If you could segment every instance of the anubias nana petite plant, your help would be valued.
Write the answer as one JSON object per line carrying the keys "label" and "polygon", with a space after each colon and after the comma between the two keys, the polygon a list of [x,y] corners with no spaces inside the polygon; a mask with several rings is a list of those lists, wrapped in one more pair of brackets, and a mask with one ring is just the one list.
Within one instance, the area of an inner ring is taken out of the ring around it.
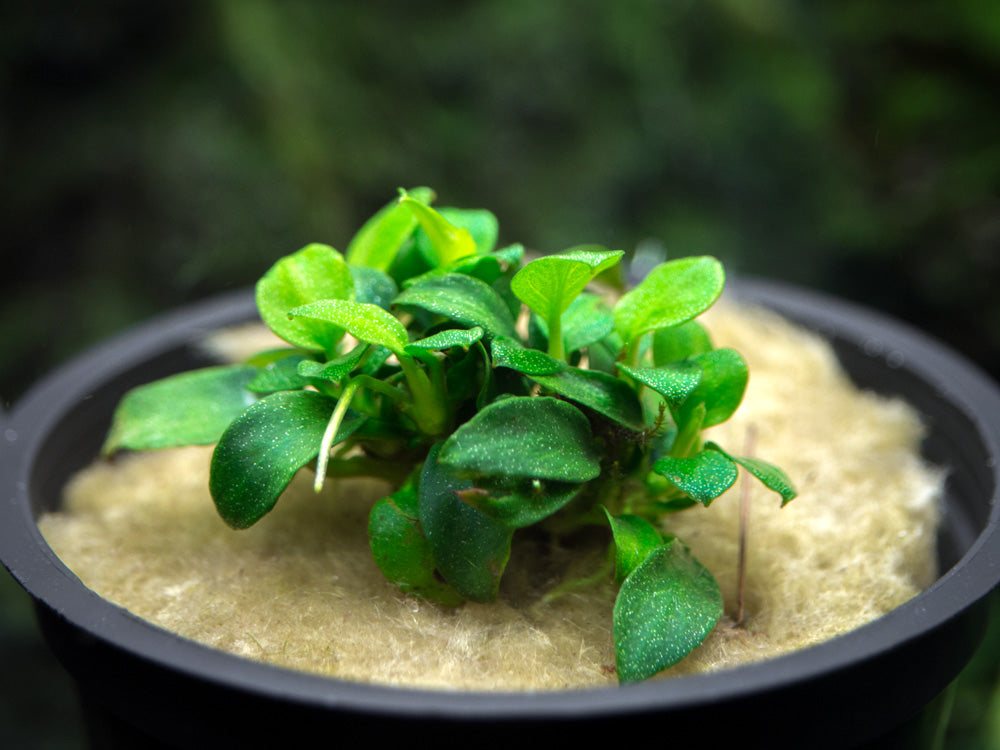
{"label": "anubias nana petite plant", "polygon": [[372,506],[369,525],[370,546],[379,568],[399,589],[448,606],[495,600],[516,532],[538,526],[557,538],[589,525],[610,527],[607,573],[618,587],[612,622],[620,682],[641,681],[677,662],[702,642],[723,614],[719,585],[680,540],[662,531],[664,516],[698,504],[707,505],[735,482],[740,465],[788,503],[796,493],[781,470],[755,457],[739,457],[702,438],[702,430],[730,418],[743,396],[749,372],[740,354],[728,348],[714,349],[704,328],[693,319],[713,304],[723,290],[724,270],[714,257],[688,257],[661,264],[613,305],[587,288],[599,276],[610,278],[624,253],[589,244],[524,263],[520,244],[497,249],[498,223],[488,210],[432,209],[432,190],[407,190],[368,221],[352,239],[345,254],[315,243],[278,261],[256,284],[256,300],[262,320],[290,346],[258,354],[243,364],[189,371],[132,390],[117,408],[104,451],[215,443],[209,487],[221,517],[233,528],[247,528],[270,511],[296,472],[312,463],[317,491],[328,477],[372,476],[393,479],[395,490]]}

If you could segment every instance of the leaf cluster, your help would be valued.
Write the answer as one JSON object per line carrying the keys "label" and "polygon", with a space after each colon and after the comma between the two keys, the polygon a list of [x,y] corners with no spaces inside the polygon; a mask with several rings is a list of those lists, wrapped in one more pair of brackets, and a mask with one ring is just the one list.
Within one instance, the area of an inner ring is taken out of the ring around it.
{"label": "leaf cluster", "polygon": [[182,373],[130,391],[118,406],[104,452],[215,443],[209,487],[220,516],[233,528],[249,528],[271,510],[298,471],[312,465],[317,492],[328,477],[372,476],[391,479],[395,489],[371,508],[369,532],[371,551],[383,574],[403,591],[446,605],[495,600],[516,533],[534,526],[560,536],[591,525],[609,527],[618,591],[613,616],[617,669],[621,682],[644,680],[684,657],[709,634],[723,612],[718,584],[680,540],[662,532],[665,515],[699,504],[706,506],[733,484],[741,466],[788,502],[796,493],[781,470],[755,457],[739,457],[702,438],[702,431],[729,418],[740,404],[747,382],[747,365],[737,351],[715,347],[696,318],[717,300],[725,283],[722,266],[712,257],[685,257],[659,265],[640,284],[611,301],[592,290],[596,279],[613,280],[623,253],[588,244],[526,262],[520,244],[497,248],[498,223],[490,211],[432,207],[433,191],[419,188],[403,192],[362,226],[344,252],[315,243],[279,260],[255,286],[260,317],[288,346],[260,353],[243,363]]}

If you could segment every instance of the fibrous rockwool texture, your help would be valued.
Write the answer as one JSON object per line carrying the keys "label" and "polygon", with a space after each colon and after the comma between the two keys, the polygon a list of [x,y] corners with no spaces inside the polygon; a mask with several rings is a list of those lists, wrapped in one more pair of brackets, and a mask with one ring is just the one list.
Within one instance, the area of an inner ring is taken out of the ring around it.
{"label": "fibrous rockwool texture", "polygon": [[[310,472],[302,471],[273,511],[250,530],[232,531],[218,518],[206,487],[211,448],[188,448],[125,456],[93,464],[66,487],[64,510],[39,521],[46,540],[87,586],[138,615],[192,639],[250,658],[343,678],[401,685],[471,689],[540,690],[614,683],[610,584],[571,593],[543,606],[539,599],[567,573],[582,577],[600,566],[602,545],[592,544],[575,557],[569,549],[545,550],[530,539],[516,545],[498,603],[446,609],[401,594],[379,574],[367,546],[367,508],[389,488],[375,480],[330,481],[321,495],[313,494]],[[733,346],[746,357],[752,371],[746,399],[735,417],[705,434],[738,455],[753,430],[752,453],[784,468],[801,494],[783,510],[777,497],[753,481],[751,489],[745,625],[735,629],[724,621],[698,650],[663,676],[716,670],[802,648],[854,628],[894,608],[927,586],[935,576],[935,533],[943,471],[923,464],[917,452],[922,431],[917,415],[904,403],[859,392],[840,370],[826,343],[770,314],[717,307],[706,320],[717,346]],[[719,580],[730,616],[735,612],[740,483],[708,508],[697,507],[668,518],[667,530],[680,536]]]}

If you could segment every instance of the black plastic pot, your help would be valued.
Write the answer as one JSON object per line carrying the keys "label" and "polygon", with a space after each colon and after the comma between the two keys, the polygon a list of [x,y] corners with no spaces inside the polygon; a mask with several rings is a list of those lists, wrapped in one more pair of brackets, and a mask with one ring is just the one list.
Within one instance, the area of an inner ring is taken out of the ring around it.
{"label": "black plastic pot", "polygon": [[35,599],[42,631],[78,685],[96,746],[254,747],[361,741],[378,746],[425,737],[436,745],[519,746],[600,738],[605,728],[635,738],[657,736],[665,743],[701,742],[708,746],[788,748],[850,747],[878,738],[918,711],[955,677],[979,644],[986,624],[984,598],[1000,579],[997,496],[1000,449],[1000,391],[977,369],[937,343],[904,326],[850,304],[777,284],[745,281],[734,285],[739,296],[774,308],[829,338],[853,379],[872,390],[903,396],[922,413],[930,429],[924,448],[930,461],[950,467],[940,542],[943,575],[927,591],[877,621],[831,641],[780,658],[724,672],[623,687],[536,693],[468,693],[390,688],[322,678],[248,661],[180,638],[134,616],[87,590],[46,545],[35,524],[38,515],[58,505],[66,478],[95,458],[118,398],[131,386],[204,363],[196,343],[208,331],[255,316],[250,294],[222,297],[157,319],[79,357],[42,382],[19,403],[2,428],[0,546],[3,562]]}

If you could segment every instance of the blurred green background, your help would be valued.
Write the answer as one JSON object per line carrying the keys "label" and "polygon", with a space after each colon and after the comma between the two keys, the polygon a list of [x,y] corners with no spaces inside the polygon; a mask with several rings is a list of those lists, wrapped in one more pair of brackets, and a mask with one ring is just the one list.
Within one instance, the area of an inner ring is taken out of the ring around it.
{"label": "blurred green background", "polygon": [[[631,251],[643,244],[660,245],[671,255],[716,254],[734,275],[767,276],[834,292],[906,319],[944,339],[994,375],[1000,374],[1000,155],[1000,10],[994,0],[831,1],[747,0],[509,0],[346,3],[299,0],[110,0],[102,2],[4,3],[0,9],[0,287],[0,400],[8,406],[39,376],[78,350],[136,321],[183,302],[252,283],[277,257],[316,240],[342,248],[360,222],[404,185],[433,185],[443,204],[491,208],[500,218],[502,238],[548,252],[589,241]],[[75,727],[61,730],[53,715],[74,717],[71,691],[35,640],[27,605],[7,576],[1,578],[0,745],[14,747],[74,747]],[[946,748],[1000,748],[995,692],[1000,636],[995,636],[956,687]]]}

